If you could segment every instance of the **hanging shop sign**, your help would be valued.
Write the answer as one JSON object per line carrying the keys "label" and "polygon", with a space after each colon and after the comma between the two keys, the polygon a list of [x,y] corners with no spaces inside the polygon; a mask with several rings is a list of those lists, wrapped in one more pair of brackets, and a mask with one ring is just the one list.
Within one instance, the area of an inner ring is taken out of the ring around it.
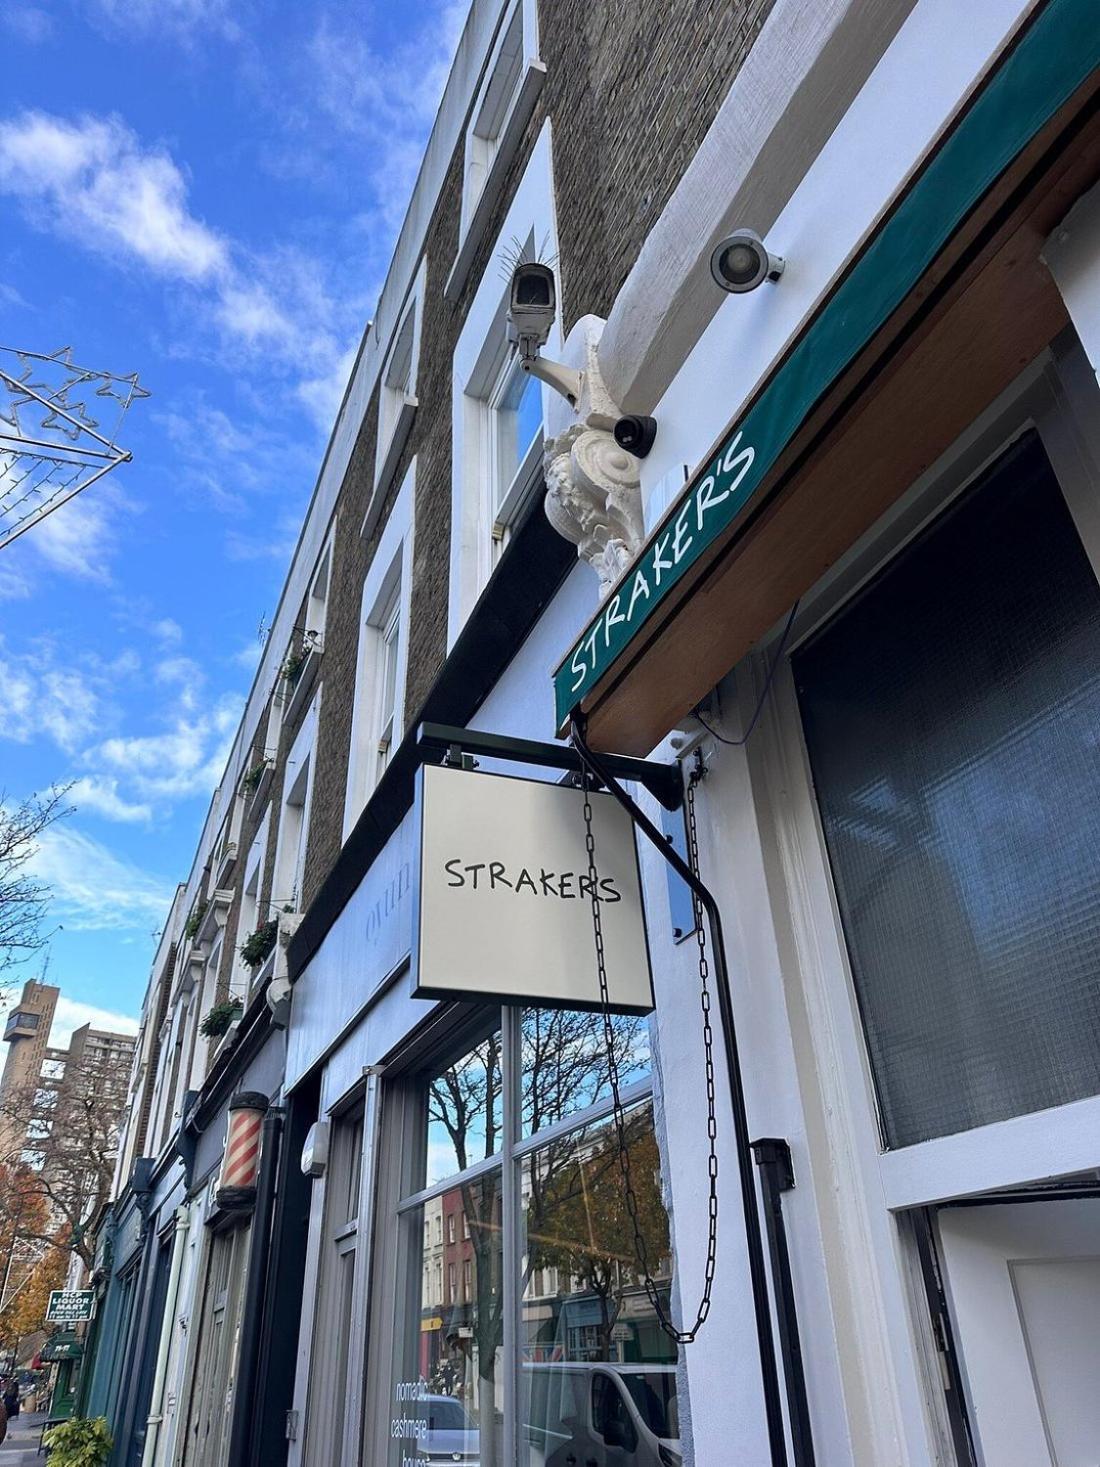
{"label": "hanging shop sign", "polygon": [[66,1323],[91,1320],[94,1314],[95,1300],[95,1290],[54,1290],[50,1292],[45,1318],[47,1322]]}
{"label": "hanging shop sign", "polygon": [[560,728],[620,657],[661,619],[663,604],[694,565],[724,536],[755,496],[780,455],[820,399],[909,294],[963,220],[996,179],[1100,63],[1100,37],[1095,0],[1050,0],[927,164],[743,416],[730,429],[647,540],[645,546],[554,673],[556,716]]}
{"label": "hanging shop sign", "polygon": [[[582,791],[569,786],[440,766],[423,766],[418,775],[419,858],[413,965],[414,995],[433,998],[481,998],[575,1009],[601,1008],[593,928],[592,893]],[[648,1014],[654,1003],[637,852],[630,817],[609,795],[591,795],[596,880],[611,1008],[626,1013]]]}

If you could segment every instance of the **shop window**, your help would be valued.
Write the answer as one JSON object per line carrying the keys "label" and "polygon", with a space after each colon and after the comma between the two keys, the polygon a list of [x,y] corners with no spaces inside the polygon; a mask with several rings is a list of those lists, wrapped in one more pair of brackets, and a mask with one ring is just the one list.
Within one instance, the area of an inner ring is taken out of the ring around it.
{"label": "shop window", "polygon": [[[531,1011],[508,1010],[446,1060],[392,1080],[390,1141],[401,1188],[396,1227],[381,1230],[379,1271],[393,1280],[397,1321],[381,1312],[373,1322],[373,1348],[392,1353],[392,1365],[380,1375],[366,1421],[377,1434],[364,1443],[364,1458],[396,1466],[422,1457],[476,1461],[483,1467],[541,1467],[567,1459],[656,1462],[677,1459],[676,1348],[660,1328],[634,1255],[634,1236],[625,1201],[618,1135],[611,1112],[602,1016]],[[626,1098],[625,1138],[638,1209],[656,1286],[667,1301],[672,1289],[670,1226],[663,1208],[644,1019],[613,1020]],[[415,1296],[401,1292],[402,1278],[419,1281]]]}
{"label": "shop window", "polygon": [[1100,587],[1036,434],[1017,445],[855,598],[793,660],[806,741],[886,1142],[902,1147],[1100,1093],[1100,818],[1096,813],[1096,731],[1100,724]]}

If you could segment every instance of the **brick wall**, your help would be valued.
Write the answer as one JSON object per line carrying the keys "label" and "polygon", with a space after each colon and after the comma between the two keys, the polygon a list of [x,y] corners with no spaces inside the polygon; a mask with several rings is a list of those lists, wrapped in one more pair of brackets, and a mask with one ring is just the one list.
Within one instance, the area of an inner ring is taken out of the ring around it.
{"label": "brick wall", "polygon": [[378,528],[366,543],[360,533],[373,483],[378,411],[377,393],[365,418],[338,503],[327,617],[318,741],[303,896],[309,903],[340,851],[350,747],[363,582],[393,499],[414,454],[417,458],[411,615],[407,631],[406,720],[413,721],[446,656],[451,487],[452,363],[455,346],[476,289],[513,195],[546,117],[554,119],[553,152],[564,328],[586,313],[607,314],[643,243],[703,137],[771,7],[770,0],[551,0],[540,5],[540,49],[548,76],[459,299],[449,304],[442,293],[457,251],[463,157],[461,144],[453,159],[427,235],[427,276],[417,380],[418,410]]}

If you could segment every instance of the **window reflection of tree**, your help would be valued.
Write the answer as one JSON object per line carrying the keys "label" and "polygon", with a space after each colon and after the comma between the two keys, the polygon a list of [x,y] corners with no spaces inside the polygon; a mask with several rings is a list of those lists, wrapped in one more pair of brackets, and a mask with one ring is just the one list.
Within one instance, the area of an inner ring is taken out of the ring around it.
{"label": "window reflection of tree", "polygon": [[[613,1332],[627,1296],[643,1288],[631,1218],[627,1206],[618,1137],[612,1122],[570,1136],[567,1157],[552,1156],[553,1147],[538,1151],[530,1160],[531,1199],[527,1214],[528,1256],[524,1283],[536,1267],[554,1267],[580,1289],[595,1296],[599,1310],[597,1360],[612,1360]],[[669,1228],[660,1192],[658,1149],[648,1106],[627,1116],[624,1133],[639,1224],[653,1274],[667,1282],[667,1263],[670,1252]]]}
{"label": "window reflection of tree", "polygon": [[[597,1297],[601,1313],[600,1345],[606,1355],[626,1291],[639,1288],[632,1231],[626,1209],[617,1139],[608,1122],[598,1131],[577,1130],[549,1140],[528,1163],[526,1209],[528,1244],[519,1282],[520,1298],[526,1293],[534,1267],[556,1265]],[[602,1014],[528,1009],[521,1016],[520,1119],[523,1135],[536,1135],[610,1095],[610,1064]],[[495,1364],[503,1339],[501,1173],[492,1170],[460,1187],[474,1261],[474,1299],[465,1305],[472,1361],[454,1323],[460,1312],[451,1300],[452,1354],[436,1378],[442,1393],[458,1395],[460,1378],[477,1371],[477,1412],[482,1462],[496,1461]],[[502,1036],[496,1031],[429,1080],[427,1094],[428,1128],[441,1125],[453,1150],[456,1174],[498,1153],[503,1123]],[[669,1253],[668,1228],[660,1196],[657,1151],[648,1107],[627,1119],[632,1174],[654,1269]],[[618,1079],[624,1088],[647,1075],[650,1065],[647,1019],[617,1015],[613,1020]]]}
{"label": "window reflection of tree", "polygon": [[[475,1309],[469,1325],[476,1361],[461,1360],[461,1377],[474,1365],[478,1374],[477,1397],[476,1404],[482,1459],[487,1465],[496,1461],[495,1380],[496,1353],[502,1344],[503,1292],[500,1283],[500,1174],[494,1172],[462,1187],[462,1204],[468,1223],[474,1258]],[[457,1173],[497,1153],[501,1119],[502,1075],[500,1033],[494,1033],[428,1082],[428,1120],[443,1125],[454,1150]],[[446,1394],[458,1395],[459,1361],[453,1353]],[[453,1319],[454,1300],[450,1302]]]}

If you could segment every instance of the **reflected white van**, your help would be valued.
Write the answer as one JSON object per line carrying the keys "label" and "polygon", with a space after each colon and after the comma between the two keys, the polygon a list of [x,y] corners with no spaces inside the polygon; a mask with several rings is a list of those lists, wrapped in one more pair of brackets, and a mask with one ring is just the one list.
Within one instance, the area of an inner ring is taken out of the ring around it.
{"label": "reflected white van", "polygon": [[549,1362],[524,1365],[524,1399],[521,1404],[524,1437],[529,1449],[529,1467],[681,1467],[675,1369],[673,1364],[637,1364]]}

